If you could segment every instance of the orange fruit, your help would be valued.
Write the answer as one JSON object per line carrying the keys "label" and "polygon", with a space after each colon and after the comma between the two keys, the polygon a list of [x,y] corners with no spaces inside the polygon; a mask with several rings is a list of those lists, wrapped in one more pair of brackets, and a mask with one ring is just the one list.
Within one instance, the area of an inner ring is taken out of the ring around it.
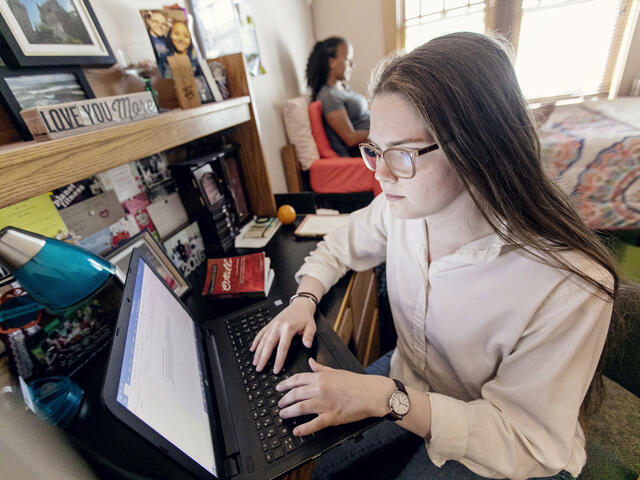
{"label": "orange fruit", "polygon": [[287,225],[293,223],[296,218],[296,210],[290,205],[286,204],[281,206],[280,206],[277,212],[277,216],[279,220],[283,225]]}

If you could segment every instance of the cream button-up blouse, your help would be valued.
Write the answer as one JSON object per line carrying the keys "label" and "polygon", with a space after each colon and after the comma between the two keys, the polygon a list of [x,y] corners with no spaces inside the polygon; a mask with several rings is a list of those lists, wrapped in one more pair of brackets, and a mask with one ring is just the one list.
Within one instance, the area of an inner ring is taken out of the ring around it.
{"label": "cream button-up blouse", "polygon": [[[360,272],[386,261],[387,288],[398,340],[391,362],[390,376],[430,394],[432,416],[430,440],[425,441],[428,454],[437,466],[452,458],[484,477],[520,479],[549,476],[564,470],[577,477],[586,460],[584,435],[578,421],[578,412],[597,365],[607,333],[612,310],[611,300],[578,277],[544,263],[514,245],[505,244],[496,234],[488,235],[428,264],[427,259],[427,232],[425,219],[399,219],[392,216],[383,195],[379,195],[369,206],[352,214],[347,225],[326,235],[296,274],[296,279],[309,275],[321,281],[327,291],[349,268]],[[577,252],[566,252],[566,257],[583,272],[611,286],[612,280],[609,273]]]}

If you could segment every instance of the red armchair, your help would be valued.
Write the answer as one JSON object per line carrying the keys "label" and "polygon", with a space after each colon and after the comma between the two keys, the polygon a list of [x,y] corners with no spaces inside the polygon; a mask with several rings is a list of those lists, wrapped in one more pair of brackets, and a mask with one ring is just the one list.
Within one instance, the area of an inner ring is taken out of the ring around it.
{"label": "red armchair", "polygon": [[[310,188],[317,193],[347,193],[371,191],[376,195],[382,191],[374,176],[374,172],[367,169],[360,157],[339,157],[332,149],[327,138],[322,119],[322,106],[320,100],[309,103],[308,114],[312,135],[318,150],[319,158],[313,161],[308,169]],[[288,145],[283,148],[282,156],[289,192],[301,191],[302,187],[301,170],[300,165],[295,156],[295,149],[292,145]]]}

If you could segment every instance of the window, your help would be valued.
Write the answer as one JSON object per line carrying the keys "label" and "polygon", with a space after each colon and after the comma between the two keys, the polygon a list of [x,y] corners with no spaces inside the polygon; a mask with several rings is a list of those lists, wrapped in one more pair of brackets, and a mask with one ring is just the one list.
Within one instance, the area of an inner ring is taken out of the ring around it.
{"label": "window", "polygon": [[479,33],[485,33],[485,0],[404,0],[404,48],[410,50],[427,41],[438,36],[457,31],[471,31]]}
{"label": "window", "polygon": [[191,4],[196,18],[199,36],[201,43],[202,52],[205,58],[214,58],[223,54],[236,51],[241,51],[242,40],[240,36],[240,30],[238,27],[238,19],[236,9],[232,0],[192,0]]}
{"label": "window", "polygon": [[202,50],[205,58],[209,59],[241,51],[246,59],[249,75],[254,76],[265,73],[260,56],[255,28],[247,0],[190,0],[190,5],[196,19],[198,39],[202,46]]}
{"label": "window", "polygon": [[608,94],[621,41],[630,8],[630,0],[524,0],[522,4],[521,19],[516,65],[516,71],[525,96],[530,99],[546,100],[558,97],[581,97]]}
{"label": "window", "polygon": [[500,32],[512,42],[516,51],[516,71],[525,96],[532,102],[608,95],[611,89],[616,65],[620,63],[621,46],[629,21],[633,0],[399,0],[402,18],[399,24],[401,29],[400,46],[410,50],[436,36],[457,31]]}

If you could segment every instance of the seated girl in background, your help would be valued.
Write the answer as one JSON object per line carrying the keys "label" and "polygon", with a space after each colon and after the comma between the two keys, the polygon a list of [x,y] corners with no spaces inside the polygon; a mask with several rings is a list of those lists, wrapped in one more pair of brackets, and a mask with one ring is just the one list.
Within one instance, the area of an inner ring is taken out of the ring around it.
{"label": "seated girl in background", "polygon": [[319,299],[349,268],[360,272],[386,261],[388,294],[398,338],[396,349],[375,362],[364,375],[328,368],[310,359],[311,372],[294,375],[278,384],[277,390],[286,393],[278,403],[283,419],[316,413],[312,419],[295,427],[293,434],[305,436],[326,427],[372,417],[390,418],[366,432],[362,441],[338,447],[316,460],[316,478],[408,478],[415,479],[544,478],[565,479],[578,476],[586,461],[585,436],[578,420],[607,336],[617,278],[613,259],[541,168],[539,140],[505,46],[497,41],[475,33],[458,33],[436,38],[407,54],[386,62],[372,82],[370,138],[359,146],[364,160],[384,190],[370,205],[352,214],[347,225],[326,235],[296,274],[300,289],[288,307],[258,333],[252,345],[257,372],[262,370],[275,349],[274,371],[280,371],[293,336],[299,333],[305,345],[310,347],[315,331],[313,295]]}
{"label": "seated girl in background", "polygon": [[365,97],[353,91],[346,83],[350,77],[353,66],[353,47],[342,37],[331,37],[316,43],[308,60],[306,71],[307,81],[312,90],[312,101],[319,99],[322,103],[325,130],[332,149],[341,157],[359,156],[358,145],[368,138],[370,120],[367,102]]}

